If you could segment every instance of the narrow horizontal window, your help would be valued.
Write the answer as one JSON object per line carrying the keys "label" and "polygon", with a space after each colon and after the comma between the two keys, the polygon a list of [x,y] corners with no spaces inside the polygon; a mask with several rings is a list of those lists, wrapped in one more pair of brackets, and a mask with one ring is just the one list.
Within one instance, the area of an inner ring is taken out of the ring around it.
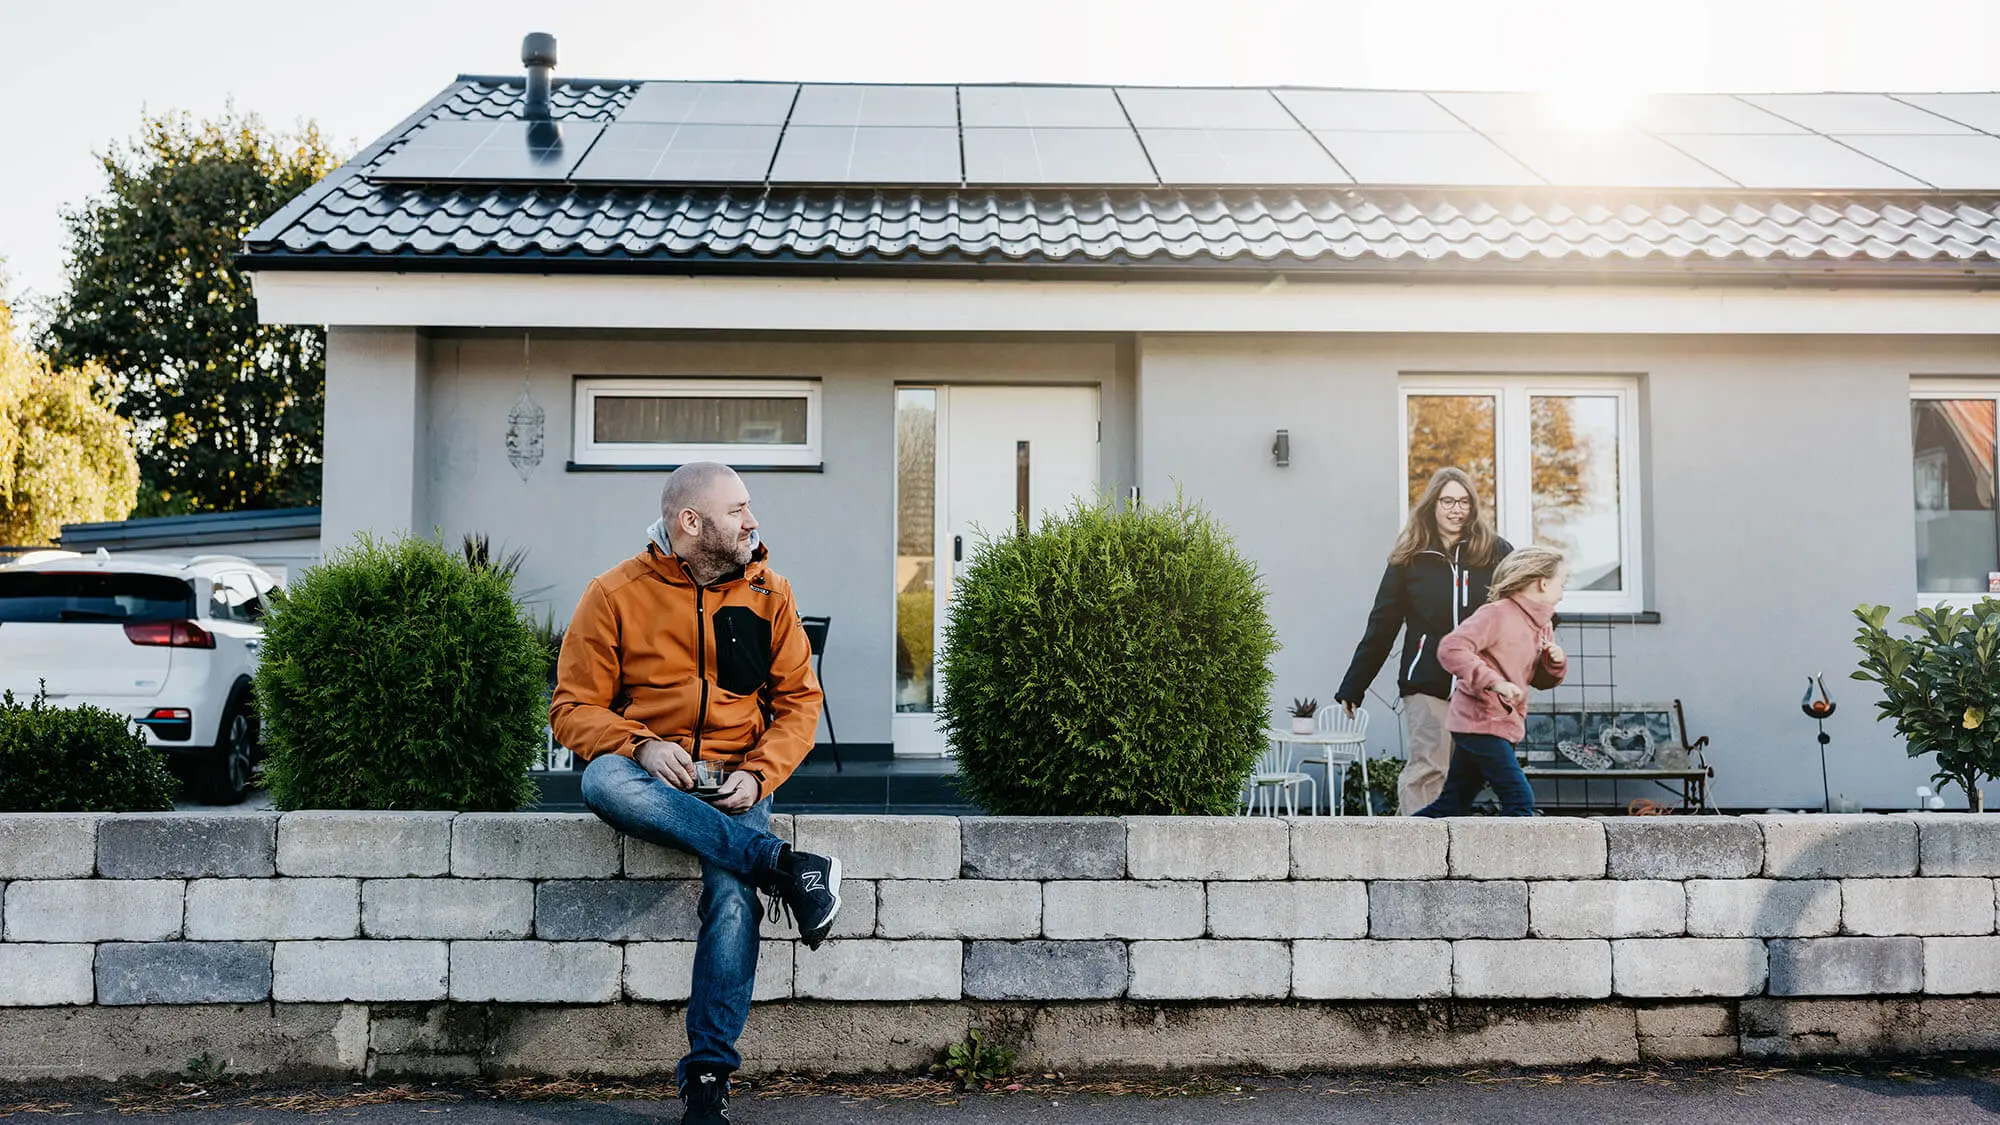
{"label": "narrow horizontal window", "polygon": [[746,466],[804,466],[820,464],[820,384],[816,381],[594,378],[577,380],[575,464],[599,466],[680,464],[708,460]]}

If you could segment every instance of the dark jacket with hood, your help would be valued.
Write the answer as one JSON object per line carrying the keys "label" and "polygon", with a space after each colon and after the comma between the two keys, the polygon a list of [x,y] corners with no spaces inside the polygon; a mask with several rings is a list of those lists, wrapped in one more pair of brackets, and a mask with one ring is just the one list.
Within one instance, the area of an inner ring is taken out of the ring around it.
{"label": "dark jacket with hood", "polygon": [[1496,536],[1493,557],[1487,565],[1476,567],[1461,566],[1462,543],[1447,552],[1436,550],[1422,552],[1403,565],[1390,564],[1385,571],[1362,637],[1335,700],[1360,704],[1388,656],[1399,631],[1405,637],[1397,669],[1398,695],[1421,694],[1449,700],[1454,678],[1437,662],[1437,643],[1486,602],[1493,568],[1514,549]]}

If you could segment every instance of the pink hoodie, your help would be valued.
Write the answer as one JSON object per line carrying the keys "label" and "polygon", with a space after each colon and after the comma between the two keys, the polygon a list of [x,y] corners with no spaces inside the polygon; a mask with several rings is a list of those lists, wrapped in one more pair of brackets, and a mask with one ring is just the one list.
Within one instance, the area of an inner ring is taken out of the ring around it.
{"label": "pink hoodie", "polygon": [[1491,689],[1503,681],[1515,683],[1526,690],[1540,656],[1543,640],[1552,638],[1553,606],[1514,596],[1482,606],[1440,642],[1437,652],[1439,663],[1457,678],[1448,711],[1448,731],[1493,735],[1517,744],[1524,736],[1525,700],[1510,713]]}

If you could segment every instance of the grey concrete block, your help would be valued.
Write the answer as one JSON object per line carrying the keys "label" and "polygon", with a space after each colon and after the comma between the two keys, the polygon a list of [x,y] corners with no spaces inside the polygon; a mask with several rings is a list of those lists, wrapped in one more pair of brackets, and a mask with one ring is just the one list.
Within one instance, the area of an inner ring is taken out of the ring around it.
{"label": "grey concrete block", "polygon": [[286,813],[278,823],[276,871],[281,875],[301,877],[365,877],[386,878],[442,876],[450,871],[451,823],[456,813],[435,811],[347,811],[319,810]]}
{"label": "grey concrete block", "polygon": [[1206,900],[1204,884],[1191,882],[1131,882],[1077,881],[1044,883],[1043,936],[1059,940],[1195,938],[1206,931]]}
{"label": "grey concrete block", "polygon": [[1453,956],[1450,943],[1440,940],[1346,940],[1338,941],[1298,941],[1293,943],[1293,996],[1300,999],[1363,1000],[1405,1000],[1449,997],[1452,993]]}
{"label": "grey concrete block", "polygon": [[1667,880],[1744,878],[1761,874],[1764,862],[1763,836],[1759,826],[1736,817],[1669,817],[1618,817],[1601,819],[1608,848],[1608,876],[1613,879],[1652,879]]}
{"label": "grey concrete block", "polygon": [[622,857],[617,833],[591,813],[468,813],[459,815],[452,822],[451,871],[454,876],[473,878],[587,879],[618,876]]}
{"label": "grey concrete block", "polygon": [[1445,821],[1404,817],[1311,817],[1292,820],[1292,877],[1298,879],[1355,880],[1413,880],[1445,878],[1448,870],[1449,829]]}
{"label": "grey concrete block", "polygon": [[1369,906],[1366,885],[1357,881],[1219,882],[1208,883],[1208,932],[1211,937],[1250,939],[1323,939],[1360,938],[1367,934]]}
{"label": "grey concrete block", "polygon": [[272,979],[272,942],[150,942],[133,944],[108,943],[98,946],[95,967],[97,1003],[107,1005],[250,1003],[269,999]]}
{"label": "grey concrete block", "polygon": [[1529,930],[1529,893],[1526,883],[1505,881],[1382,881],[1369,884],[1370,937],[1385,939],[1523,938]]}
{"label": "grey concrete block", "polygon": [[1995,895],[1993,879],[1961,877],[1931,877],[1900,879],[1850,879],[1842,881],[1842,933],[1877,936],[1906,935],[1988,935],[1995,931]]}
{"label": "grey concrete block", "polygon": [[1126,861],[1126,827],[1122,820],[1108,817],[969,817],[961,819],[961,876],[968,879],[1049,880],[1116,879],[1124,877]]}
{"label": "grey concrete block", "polygon": [[1742,1055],[1752,1058],[1788,1058],[1909,1054],[1923,1050],[1923,1005],[1918,999],[1799,999],[1768,996],[1747,998],[1738,1003],[1738,1023]]}
{"label": "grey concrete block", "polygon": [[527,938],[534,931],[535,885],[526,880],[436,878],[432,879],[370,879],[361,884],[361,930],[368,938],[495,940]]}
{"label": "grey concrete block", "polygon": [[1469,940],[1453,942],[1453,978],[1455,995],[1462,998],[1533,999],[1589,999],[1610,996],[1612,985],[1612,960],[1609,942],[1602,940],[1547,940],[1532,939],[1515,941]]}
{"label": "grey concrete block", "polygon": [[1691,1061],[1734,1057],[1738,1051],[1737,1022],[1732,1004],[1711,1002],[1649,1005],[1638,1008],[1635,1013],[1642,1057],[1659,1061]]}
{"label": "grey concrete block", "polygon": [[844,876],[863,879],[957,879],[961,865],[959,820],[948,816],[845,816],[800,814],[794,817],[795,848],[806,852],[840,858]]}
{"label": "grey concrete block", "polygon": [[1778,939],[1768,942],[1770,962],[1769,992],[1774,996],[1838,996],[1875,994],[1908,995],[1923,991],[1924,950],[1922,938],[1913,937],[1830,937],[1811,939]]}
{"label": "grey concrete block", "polygon": [[1686,897],[1681,883],[1663,880],[1607,880],[1537,881],[1530,884],[1530,923],[1533,936],[1543,938],[1619,938],[1681,935],[1686,929]]}
{"label": "grey concrete block", "polygon": [[69,813],[11,813],[0,817],[0,882],[18,879],[53,879],[86,878],[93,874],[95,867],[95,835],[99,814]]}
{"label": "grey concrete block", "polygon": [[[632,942],[624,947],[624,994],[631,1000],[653,1002],[686,1002],[691,994],[696,943],[691,942]],[[762,1002],[785,999],[792,995],[794,956],[798,949],[793,942],[765,940],[760,943],[753,989],[753,1001]]]}
{"label": "grey concrete block", "polygon": [[445,999],[449,972],[448,943],[441,941],[345,941],[286,941],[274,946],[272,998],[281,1002],[409,1002]]}
{"label": "grey concrete block", "polygon": [[540,883],[536,896],[536,936],[547,941],[653,941],[692,940],[699,931],[698,905],[701,887],[700,882],[657,880],[624,881],[580,880]]}
{"label": "grey concrete block", "polygon": [[0,944],[0,1007],[23,1007],[91,1004],[94,996],[93,970],[95,947],[88,944]]}
{"label": "grey concrete block", "polygon": [[173,813],[107,815],[99,822],[97,834],[97,872],[109,879],[142,879],[224,877],[270,877],[275,871],[277,816],[257,814],[204,815]]}
{"label": "grey concrete block", "polygon": [[1126,943],[1118,941],[973,941],[966,945],[963,970],[963,992],[966,998],[988,1000],[1079,1000],[1116,998],[1125,994],[1128,978]]}
{"label": "grey concrete block", "polygon": [[876,934],[884,938],[1026,939],[1039,936],[1042,929],[1042,884],[1033,881],[955,880],[882,880],[878,885]]}
{"label": "grey concrete block", "polygon": [[461,1001],[594,1004],[615,1000],[621,991],[622,947],[600,942],[498,941],[457,941],[450,943],[450,999]]}
{"label": "grey concrete block", "polygon": [[368,1022],[363,1013],[341,1005],[283,1005],[243,1004],[36,1008],[0,1008],[0,1083],[74,1078],[178,1082],[186,1078],[187,1059],[204,1055],[228,1062],[230,1075],[283,1075],[294,1081],[304,1076],[349,1075],[359,1079],[368,1060]]}
{"label": "grey concrete block", "polygon": [[1571,879],[1604,877],[1607,869],[1607,849],[1605,832],[1601,821],[1566,817],[1456,817],[1445,820],[1450,832],[1450,875],[1461,879]]}
{"label": "grey concrete block", "polygon": [[1755,815],[1744,819],[1760,825],[1765,841],[1765,876],[1794,879],[1909,876],[1916,874],[1918,859],[1918,826],[1912,818],[1863,814]]}
{"label": "grey concrete block", "polygon": [[627,879],[699,879],[702,873],[701,861],[691,853],[626,836],[620,836],[623,853],[623,873]]}
{"label": "grey concrete block", "polygon": [[1974,937],[1932,937],[1924,939],[1924,989],[1931,995],[2000,995],[2000,936]]}
{"label": "grey concrete block", "polygon": [[1753,938],[1721,939],[1685,938],[1634,938],[1612,941],[1614,991],[1619,996],[1650,998],[1732,997],[1755,996],[1763,991],[1767,977],[1767,953],[1763,942]]}
{"label": "grey concrete block", "polygon": [[1218,817],[1167,817],[1143,816],[1126,818],[1127,870],[1131,878],[1146,880],[1284,880],[1290,873],[1290,832],[1287,822],[1274,818],[1230,816]]}
{"label": "grey concrete block", "polygon": [[177,880],[36,880],[11,882],[6,886],[4,911],[0,911],[6,941],[31,942],[165,941],[182,936],[184,884]]}
{"label": "grey concrete block", "polygon": [[1184,941],[1135,941],[1129,949],[1131,976],[1129,995],[1136,1000],[1169,1000],[1279,998],[1290,994],[1292,969],[1290,944],[1277,941],[1229,941],[1199,939]]}
{"label": "grey concrete block", "polygon": [[2000,815],[1935,813],[1911,816],[1919,831],[1920,873],[1927,876],[2000,876]]}
{"label": "grey concrete block", "polygon": [[191,940],[293,940],[353,938],[360,933],[359,882],[351,878],[276,878],[272,879],[204,879],[187,884],[185,935]]}
{"label": "grey concrete block", "polygon": [[959,1000],[962,988],[962,942],[932,940],[900,941],[846,939],[830,941],[814,951],[798,950],[795,955],[794,990],[798,997],[834,1000]]}
{"label": "grey concrete block", "polygon": [[1737,880],[1691,880],[1685,884],[1688,901],[1688,933],[1695,937],[1808,937],[1830,935],[1839,930],[1841,910],[1841,883],[1831,880],[1791,880],[1745,879]]}

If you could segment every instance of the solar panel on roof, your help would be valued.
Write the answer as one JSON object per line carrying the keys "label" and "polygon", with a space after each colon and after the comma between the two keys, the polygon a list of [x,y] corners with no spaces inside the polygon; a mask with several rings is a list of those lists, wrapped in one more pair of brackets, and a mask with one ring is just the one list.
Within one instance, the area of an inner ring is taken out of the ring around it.
{"label": "solar panel on roof", "polygon": [[1732,181],[1686,154],[1657,139],[1633,131],[1604,134],[1507,133],[1491,135],[1496,144],[1551,183],[1562,186],[1683,187],[1733,187]]}
{"label": "solar panel on roof", "polygon": [[960,113],[965,127],[1081,127],[1122,128],[1128,125],[1124,111],[1110,89],[1097,87],[966,86],[959,88]]}
{"label": "solar panel on roof", "polygon": [[1487,133],[1533,131],[1559,131],[1572,128],[1573,124],[1563,112],[1563,106],[1549,95],[1521,93],[1462,93],[1437,93],[1430,95],[1442,106],[1477,130]]}
{"label": "solar panel on roof", "polygon": [[1974,131],[1938,115],[1881,94],[1768,94],[1764,95],[1742,95],[1743,99],[1821,133],[1892,134],[1962,134]]}
{"label": "solar panel on roof", "polygon": [[380,162],[373,174],[385,179],[430,179],[514,181],[563,179],[592,146],[603,126],[591,122],[502,120],[498,121],[448,121],[432,123],[412,133],[403,146]]}
{"label": "solar panel on roof", "polygon": [[1333,131],[1316,129],[1315,134],[1358,182],[1368,184],[1459,186],[1501,186],[1541,184],[1543,180],[1484,137],[1474,133]]}
{"label": "solar panel on roof", "polygon": [[779,139],[779,125],[676,125],[615,123],[608,126],[586,158],[575,168],[571,178],[580,181],[686,182],[756,182],[764,179]]}
{"label": "solar panel on roof", "polygon": [[1163,183],[1175,184],[1320,184],[1353,182],[1310,134],[1295,127],[1287,130],[1242,130],[1140,129],[1140,137]]}
{"label": "solar panel on roof", "polygon": [[1109,129],[1053,128],[1016,129],[967,127],[963,132],[967,183],[1002,184],[1128,185],[1157,183],[1156,176],[1136,136],[1129,128]]}
{"label": "solar panel on roof", "polygon": [[2000,94],[1991,93],[1896,94],[1897,100],[1912,104],[1965,125],[1991,133],[2000,133]]}
{"label": "solar panel on roof", "polygon": [[1278,90],[1273,92],[1307,128],[1358,131],[1465,132],[1468,127],[1423,93],[1394,91]]}
{"label": "solar panel on roof", "polygon": [[1133,124],[1142,128],[1255,129],[1279,129],[1296,126],[1296,122],[1267,89],[1210,89],[1120,88],[1117,93]]}
{"label": "solar panel on roof", "polygon": [[779,126],[785,122],[798,87],[791,83],[672,82],[644,82],[615,120],[626,123],[766,124]]}
{"label": "solar panel on roof", "polygon": [[959,183],[962,177],[957,130],[949,128],[804,126],[795,124],[786,129],[769,177],[775,182],[804,183],[879,183],[886,184]]}
{"label": "solar panel on roof", "polygon": [[1843,135],[1838,140],[1937,188],[1948,190],[2000,190],[2000,139],[1983,135],[1944,136],[1883,135],[1866,136]]}
{"label": "solar panel on roof", "polygon": [[1802,189],[1857,190],[1921,188],[1923,184],[1879,162],[1824,137],[1812,134],[1774,135],[1664,135],[1665,140],[1746,187],[1764,189]]}
{"label": "solar panel on roof", "polygon": [[1806,132],[1798,126],[1730,95],[1654,95],[1642,99],[1633,106],[1629,114],[1632,124],[1655,133],[1717,134],[1798,134]]}
{"label": "solar panel on roof", "polygon": [[803,85],[789,120],[792,125],[835,126],[956,127],[958,123],[955,88],[947,86]]}

